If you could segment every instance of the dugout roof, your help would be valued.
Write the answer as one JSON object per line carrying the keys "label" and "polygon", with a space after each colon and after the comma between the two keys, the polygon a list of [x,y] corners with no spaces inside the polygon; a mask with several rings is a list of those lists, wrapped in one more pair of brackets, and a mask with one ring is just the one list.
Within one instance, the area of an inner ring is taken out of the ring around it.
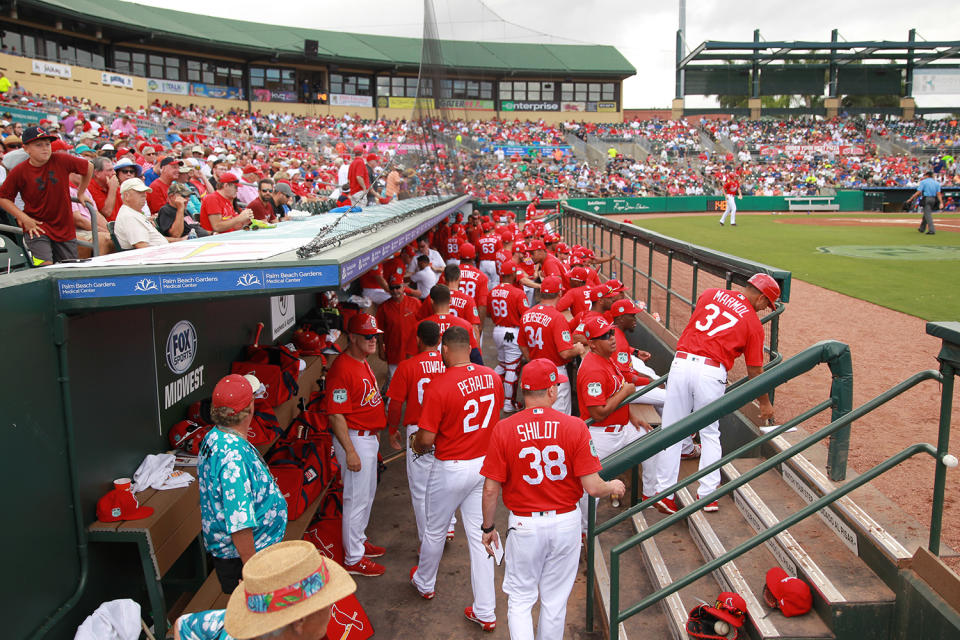
{"label": "dugout roof", "polygon": [[[31,7],[76,20],[83,25],[95,25],[118,30],[118,36],[127,33],[130,39],[144,37],[153,44],[170,43],[187,49],[198,46],[253,58],[267,58],[275,56],[304,59],[304,40],[317,40],[319,56],[309,58],[319,62],[387,69],[418,69],[421,61],[421,39],[327,31],[229,19],[177,11],[116,0],[19,0],[19,7]],[[441,44],[444,59],[453,67],[464,70],[494,73],[539,73],[619,77],[624,78],[635,74],[636,70],[615,47],[603,45],[567,45],[455,41],[443,40]]]}

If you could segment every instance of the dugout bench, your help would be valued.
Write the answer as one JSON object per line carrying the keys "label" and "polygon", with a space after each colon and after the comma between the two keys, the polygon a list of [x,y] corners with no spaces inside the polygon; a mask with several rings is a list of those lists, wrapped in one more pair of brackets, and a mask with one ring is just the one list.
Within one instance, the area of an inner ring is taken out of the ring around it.
{"label": "dugout bench", "polygon": [[787,202],[789,211],[805,211],[809,212],[816,211],[839,211],[840,207],[834,196],[788,196],[783,198]]}

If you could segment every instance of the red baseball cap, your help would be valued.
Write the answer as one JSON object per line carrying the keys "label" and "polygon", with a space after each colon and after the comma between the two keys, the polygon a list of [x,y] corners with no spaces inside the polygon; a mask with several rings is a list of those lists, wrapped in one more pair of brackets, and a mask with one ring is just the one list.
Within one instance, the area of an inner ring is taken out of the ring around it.
{"label": "red baseball cap", "polygon": [[258,174],[260,173],[257,167],[253,165],[247,165],[243,168],[242,172],[245,174]]}
{"label": "red baseball cap", "polygon": [[540,291],[545,294],[554,294],[560,292],[562,284],[561,279],[557,276],[548,276],[542,281]]}
{"label": "red baseball cap", "polygon": [[565,243],[561,242],[555,247],[555,251],[559,254],[569,254],[569,247]]}
{"label": "red baseball cap", "polygon": [[789,617],[806,614],[812,607],[812,596],[809,586],[802,580],[788,575],[785,570],[778,566],[769,570],[766,575],[764,597],[768,606],[779,608],[785,617]]}
{"label": "red baseball cap", "polygon": [[505,262],[500,265],[500,272],[501,276],[505,276],[514,275],[517,273],[519,268],[517,264],[511,260]]}
{"label": "red baseball cap", "polygon": [[476,251],[474,245],[470,243],[462,243],[459,248],[459,257],[463,259],[473,259],[476,255]]}
{"label": "red baseball cap", "polygon": [[212,407],[226,407],[236,411],[241,411],[247,408],[254,399],[254,390],[249,380],[244,376],[237,374],[231,374],[222,378],[215,386],[212,397]]}
{"label": "red baseball cap", "polygon": [[611,295],[620,293],[625,290],[625,286],[622,281],[616,279],[607,280],[604,284],[607,288],[607,295]]}
{"label": "red baseball cap", "polygon": [[378,157],[375,153],[371,153],[366,156],[366,160],[367,162],[378,161]]}
{"label": "red baseball cap", "polygon": [[533,360],[524,366],[521,373],[521,388],[524,390],[541,390],[560,383],[568,381],[568,378],[558,373],[557,366],[552,362],[545,358],[538,358]]}
{"label": "red baseball cap", "polygon": [[580,266],[572,268],[568,275],[568,278],[578,280],[582,282],[586,282],[588,277],[588,273],[584,267]]}
{"label": "red baseball cap", "polygon": [[227,172],[229,173],[224,173],[218,181],[220,184],[224,184],[239,183],[239,178],[235,174]]}
{"label": "red baseball cap", "polygon": [[403,275],[395,273],[389,276],[388,281],[389,286],[402,286],[404,281]]}
{"label": "red baseball cap", "polygon": [[365,313],[358,313],[349,319],[348,328],[347,332],[367,336],[381,334],[384,332],[379,329],[375,318],[369,314]]}
{"label": "red baseball cap", "polygon": [[615,302],[610,309],[611,316],[615,318],[624,315],[634,315],[640,311],[630,299],[622,299]]}
{"label": "red baseball cap", "polygon": [[128,490],[121,490],[114,488],[98,500],[96,511],[98,520],[102,522],[113,522],[142,519],[151,516],[154,512],[153,507],[140,506],[132,491]]}
{"label": "red baseball cap", "polygon": [[723,620],[736,627],[740,627],[745,623],[747,609],[745,601],[739,594],[731,592],[723,592],[718,595],[715,607],[705,607],[706,611],[712,615]]}
{"label": "red baseball cap", "polygon": [[546,250],[543,240],[539,239],[534,239],[529,241],[526,245],[526,251],[531,252],[538,250]]}
{"label": "red baseball cap", "polygon": [[502,242],[507,243],[511,242],[515,239],[513,235],[509,230],[505,231],[501,234]]}
{"label": "red baseball cap", "polygon": [[609,333],[612,328],[611,323],[606,320],[602,315],[598,315],[589,319],[584,325],[583,334],[589,339],[599,339]]}

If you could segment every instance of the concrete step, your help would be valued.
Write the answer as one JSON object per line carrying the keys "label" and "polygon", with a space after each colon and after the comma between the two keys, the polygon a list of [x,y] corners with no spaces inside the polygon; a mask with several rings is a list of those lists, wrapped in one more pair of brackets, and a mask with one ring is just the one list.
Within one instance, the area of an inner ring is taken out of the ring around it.
{"label": "concrete step", "polygon": [[[746,601],[750,634],[758,639],[815,640],[835,638],[832,632],[818,615],[810,614],[785,619],[777,610],[770,612],[763,602],[762,594],[766,572],[771,568],[778,565],[777,558],[762,544],[713,572],[723,591],[732,591],[741,595]],[[726,496],[719,500],[720,511],[709,514],[699,511],[690,516],[687,521],[691,533],[704,558],[709,561],[719,557],[753,535],[752,531],[730,497]],[[686,489],[676,492],[677,505],[687,506],[697,499]]]}
{"label": "concrete step", "polygon": [[[812,587],[815,610],[839,638],[858,637],[882,638],[887,635],[894,611],[896,596],[869,567],[834,536],[834,529],[828,522],[818,517],[809,517],[766,543],[768,549],[788,574],[802,578]],[[733,495],[734,503],[755,532],[764,531],[805,506],[804,500],[788,488],[776,471],[770,471],[736,490]],[[740,459],[721,468],[726,481],[732,480],[761,463],[761,459]]]}

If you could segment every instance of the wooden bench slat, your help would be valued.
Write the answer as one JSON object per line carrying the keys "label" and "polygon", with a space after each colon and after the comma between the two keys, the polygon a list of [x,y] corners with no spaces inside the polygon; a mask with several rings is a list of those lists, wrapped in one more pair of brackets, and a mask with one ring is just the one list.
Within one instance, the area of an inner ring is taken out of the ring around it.
{"label": "wooden bench slat", "polygon": [[162,577],[198,536],[201,524],[200,508],[198,503],[196,508],[182,520],[181,525],[165,539],[154,539],[159,541],[155,550],[159,572]]}

